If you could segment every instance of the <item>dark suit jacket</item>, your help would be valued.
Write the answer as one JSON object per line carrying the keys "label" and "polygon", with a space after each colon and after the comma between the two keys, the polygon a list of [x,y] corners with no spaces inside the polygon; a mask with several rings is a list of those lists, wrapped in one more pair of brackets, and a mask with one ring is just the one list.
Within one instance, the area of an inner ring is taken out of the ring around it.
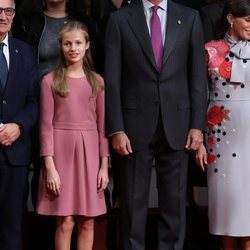
{"label": "dark suit jacket", "polygon": [[206,129],[206,119],[207,77],[205,62],[204,44],[201,24],[198,12],[168,0],[168,9],[167,24],[162,69],[161,73],[158,73],[154,58],[148,29],[141,0],[138,0],[116,12],[112,13],[107,27],[106,40],[106,60],[105,64],[106,98],[106,119],[107,135],[120,131],[125,131],[131,141],[133,150],[137,150],[147,146],[153,136],[157,125],[160,111],[163,121],[163,125],[168,142],[173,149],[179,150],[184,149],[189,128]]}
{"label": "dark suit jacket", "polygon": [[220,32],[223,27],[222,26],[222,19],[224,3],[226,1],[222,1],[214,3],[213,3],[206,6],[201,9],[200,13],[204,32],[204,36],[205,42],[212,40],[215,40],[221,38],[220,36]]}
{"label": "dark suit jacket", "polygon": [[206,5],[206,0],[174,0],[174,2],[179,3],[184,5],[198,10],[204,6]]}
{"label": "dark suit jacket", "polygon": [[4,91],[0,95],[0,116],[3,123],[8,123],[13,122],[22,126],[23,132],[21,136],[9,147],[5,148],[9,162],[13,165],[28,165],[30,162],[32,149],[31,144],[30,132],[32,127],[38,119],[38,107],[39,85],[38,75],[36,69],[36,59],[33,49],[25,43],[9,36],[9,41],[10,63],[8,77]]}

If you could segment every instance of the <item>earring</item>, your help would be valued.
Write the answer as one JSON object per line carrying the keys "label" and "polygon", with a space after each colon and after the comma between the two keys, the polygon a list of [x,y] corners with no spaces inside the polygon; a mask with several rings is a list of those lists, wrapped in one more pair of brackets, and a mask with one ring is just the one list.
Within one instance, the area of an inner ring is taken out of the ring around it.
{"label": "earring", "polygon": [[230,23],[230,27],[233,28],[233,23]]}

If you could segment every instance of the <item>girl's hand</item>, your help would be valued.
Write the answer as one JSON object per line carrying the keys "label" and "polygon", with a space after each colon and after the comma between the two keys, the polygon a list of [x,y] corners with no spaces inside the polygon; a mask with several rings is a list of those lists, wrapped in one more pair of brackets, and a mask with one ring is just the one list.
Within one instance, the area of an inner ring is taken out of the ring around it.
{"label": "girl's hand", "polygon": [[207,152],[205,147],[203,143],[202,143],[200,147],[198,149],[195,154],[195,158],[196,164],[200,167],[202,171],[205,171],[205,165],[207,165]]}
{"label": "girl's hand", "polygon": [[47,171],[47,177],[46,184],[47,188],[57,196],[59,196],[60,192],[60,186],[61,184],[59,175],[56,169],[52,169],[52,170]]}
{"label": "girl's hand", "polygon": [[101,165],[99,170],[97,184],[98,192],[100,192],[106,189],[108,185],[109,181],[108,172],[108,159],[107,157],[103,157],[102,159],[101,157]]}
{"label": "girl's hand", "polygon": [[49,156],[44,158],[46,170],[46,185],[47,189],[57,196],[59,196],[60,192],[60,186],[61,184],[60,177],[57,170],[56,170],[53,159],[53,158]]}

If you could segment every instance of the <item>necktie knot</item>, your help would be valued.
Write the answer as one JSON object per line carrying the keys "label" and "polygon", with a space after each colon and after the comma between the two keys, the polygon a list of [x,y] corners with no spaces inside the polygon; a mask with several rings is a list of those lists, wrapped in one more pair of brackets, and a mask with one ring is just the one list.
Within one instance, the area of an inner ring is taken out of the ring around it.
{"label": "necktie knot", "polygon": [[157,14],[157,12],[160,7],[157,5],[155,5],[152,7],[153,11],[153,15]]}

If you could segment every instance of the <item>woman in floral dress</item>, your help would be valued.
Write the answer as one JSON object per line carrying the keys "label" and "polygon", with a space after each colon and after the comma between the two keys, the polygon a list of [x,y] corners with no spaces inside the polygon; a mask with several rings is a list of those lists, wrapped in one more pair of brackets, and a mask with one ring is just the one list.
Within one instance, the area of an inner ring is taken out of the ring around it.
{"label": "woman in floral dress", "polygon": [[210,100],[208,110],[208,126],[206,136],[206,150],[204,145],[197,151],[196,156],[197,162],[204,171],[205,164],[207,164],[208,193],[209,221],[209,229],[211,234],[221,235],[223,244],[224,250],[233,250],[237,249],[237,238],[240,237],[241,249],[250,250],[250,41],[250,0],[228,0],[225,5],[224,11],[225,19],[227,22],[227,32],[222,40],[208,42],[205,46],[207,53],[208,71],[210,79]]}

